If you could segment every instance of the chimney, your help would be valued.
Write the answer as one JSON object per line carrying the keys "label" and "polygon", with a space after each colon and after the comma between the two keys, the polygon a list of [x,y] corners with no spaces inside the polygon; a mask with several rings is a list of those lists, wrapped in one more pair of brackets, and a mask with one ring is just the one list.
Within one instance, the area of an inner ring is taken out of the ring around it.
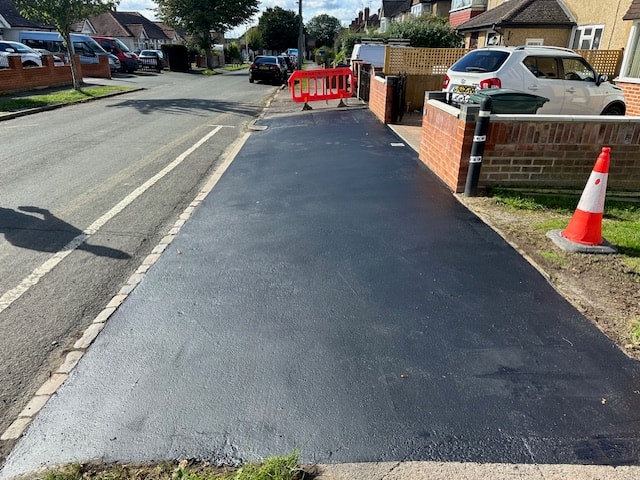
{"label": "chimney", "polygon": [[367,6],[364,10],[364,18],[365,22],[368,22],[369,18],[369,15],[370,11],[368,7]]}
{"label": "chimney", "polygon": [[363,13],[364,12],[360,11],[358,13],[358,22],[360,25],[363,21]]}

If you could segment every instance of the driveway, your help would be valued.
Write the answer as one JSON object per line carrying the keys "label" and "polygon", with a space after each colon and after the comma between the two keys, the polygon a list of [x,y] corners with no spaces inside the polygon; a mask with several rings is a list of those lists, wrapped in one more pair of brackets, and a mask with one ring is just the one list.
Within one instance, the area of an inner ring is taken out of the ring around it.
{"label": "driveway", "polygon": [[301,461],[319,463],[426,461],[531,464],[637,465],[640,457],[640,369],[565,300],[501,238],[455,200],[443,184],[417,162],[415,153],[363,108],[272,115],[263,120],[267,130],[253,133],[221,179],[150,271],[113,316],[65,384],[43,409],[7,460],[1,479],[42,465],[96,459],[115,461],[198,458],[231,464],[300,449]]}

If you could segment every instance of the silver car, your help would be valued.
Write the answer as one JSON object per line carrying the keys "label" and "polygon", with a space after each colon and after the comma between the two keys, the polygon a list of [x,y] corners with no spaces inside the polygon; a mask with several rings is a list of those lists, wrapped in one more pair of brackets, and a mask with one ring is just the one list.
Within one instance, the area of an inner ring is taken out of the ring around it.
{"label": "silver car", "polygon": [[624,115],[626,107],[622,90],[608,82],[606,75],[598,75],[594,68],[582,57],[570,49],[558,47],[542,47],[525,46],[521,47],[484,47],[469,52],[448,69],[442,90],[450,93],[450,100],[455,104],[465,103],[469,101],[469,97],[479,89],[494,88],[503,88],[530,93],[550,99],[538,110],[538,114],[593,115]]}
{"label": "silver car", "polygon": [[0,43],[0,53],[3,58],[2,66],[6,68],[8,67],[8,61],[6,57],[13,54],[20,55],[23,67],[42,66],[42,62],[41,55],[30,47],[18,42],[6,41],[2,40]]}

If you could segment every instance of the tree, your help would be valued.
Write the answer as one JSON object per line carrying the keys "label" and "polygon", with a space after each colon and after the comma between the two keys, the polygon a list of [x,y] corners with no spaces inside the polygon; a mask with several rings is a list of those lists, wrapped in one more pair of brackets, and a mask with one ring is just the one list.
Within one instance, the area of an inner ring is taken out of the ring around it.
{"label": "tree", "polygon": [[[253,52],[255,52],[263,48],[264,43],[263,42],[261,31],[258,27],[252,27],[246,32],[245,37],[247,48]],[[253,57],[250,58],[253,59]]]}
{"label": "tree", "polygon": [[267,8],[260,17],[258,23],[258,27],[262,33],[262,39],[266,48],[280,52],[297,45],[299,26],[298,16],[293,11],[285,10],[277,6],[272,8]]}
{"label": "tree", "polygon": [[235,42],[231,42],[226,48],[225,54],[225,58],[228,58],[231,63],[240,63],[241,58],[241,54],[239,46]]}
{"label": "tree", "polygon": [[306,28],[309,34],[316,39],[316,45],[322,45],[330,47],[334,47],[334,40],[341,31],[342,27],[339,19],[335,17],[325,14],[321,14],[315,17],[314,17],[307,23]]}
{"label": "tree", "polygon": [[171,26],[184,28],[187,34],[193,35],[197,40],[201,48],[205,51],[208,67],[213,68],[211,40],[211,33],[222,33],[246,22],[258,12],[258,0],[157,0],[157,11],[162,21]]}
{"label": "tree", "polygon": [[68,50],[70,58],[73,87],[76,91],[81,89],[81,79],[78,77],[73,45],[70,38],[71,29],[72,25],[89,17],[101,14],[118,5],[120,0],[16,0],[16,6],[23,17],[55,27],[63,38]]}
{"label": "tree", "polygon": [[419,17],[412,17],[402,22],[395,22],[390,25],[386,33],[389,38],[402,38],[411,40],[411,46],[416,47],[439,48],[452,48],[461,47],[462,39],[449,24],[448,19],[433,15],[427,14]]}

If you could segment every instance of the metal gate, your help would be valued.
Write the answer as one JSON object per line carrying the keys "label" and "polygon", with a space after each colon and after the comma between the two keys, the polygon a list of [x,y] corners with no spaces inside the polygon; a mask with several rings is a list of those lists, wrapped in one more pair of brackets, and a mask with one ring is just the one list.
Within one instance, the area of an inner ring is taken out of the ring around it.
{"label": "metal gate", "polygon": [[358,84],[358,98],[366,102],[369,102],[370,90],[371,72],[367,69],[361,68],[359,73]]}
{"label": "metal gate", "polygon": [[396,79],[393,91],[392,102],[392,117],[391,119],[392,123],[398,123],[402,120],[406,107],[407,75],[406,73],[402,74],[397,74]]}

